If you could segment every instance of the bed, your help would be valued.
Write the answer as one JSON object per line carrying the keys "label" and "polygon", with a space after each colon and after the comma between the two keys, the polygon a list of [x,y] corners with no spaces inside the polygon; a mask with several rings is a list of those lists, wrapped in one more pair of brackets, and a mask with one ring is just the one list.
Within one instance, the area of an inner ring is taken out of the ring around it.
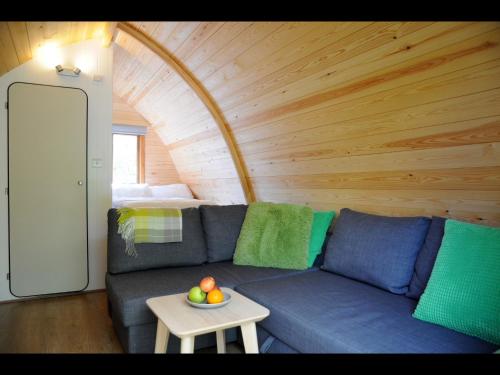
{"label": "bed", "polygon": [[112,208],[130,207],[134,208],[141,207],[154,207],[177,208],[199,207],[201,205],[216,205],[214,201],[196,199],[187,185],[183,184],[176,184],[153,186],[146,184],[126,184],[120,185],[112,184]]}

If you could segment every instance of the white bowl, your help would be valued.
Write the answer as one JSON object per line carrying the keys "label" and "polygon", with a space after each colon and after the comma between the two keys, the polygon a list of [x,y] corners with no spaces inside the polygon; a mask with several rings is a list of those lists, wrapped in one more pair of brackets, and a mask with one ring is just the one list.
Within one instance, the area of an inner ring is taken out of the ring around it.
{"label": "white bowl", "polygon": [[216,304],[210,304],[205,301],[205,302],[201,303],[197,303],[190,301],[188,297],[188,292],[186,295],[185,299],[188,304],[196,308],[205,309],[212,309],[222,307],[228,304],[231,300],[231,295],[228,293],[223,292],[224,296],[224,300],[220,303]]}

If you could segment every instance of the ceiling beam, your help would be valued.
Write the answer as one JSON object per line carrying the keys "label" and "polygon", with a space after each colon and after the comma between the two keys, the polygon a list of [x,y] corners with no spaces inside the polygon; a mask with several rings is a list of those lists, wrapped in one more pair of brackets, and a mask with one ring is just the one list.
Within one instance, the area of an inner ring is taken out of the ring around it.
{"label": "ceiling beam", "polygon": [[134,26],[126,22],[118,22],[117,28],[131,36],[140,42],[161,58],[161,59],[176,71],[193,90],[203,103],[212,116],[218,127],[229,150],[237,172],[247,203],[255,202],[254,194],[248,174],[243,162],[241,154],[231,133],[230,128],[222,112],[218,107],[215,101],[204,87],[187,68],[185,65],[174,56],[162,45],[145,33]]}
{"label": "ceiling beam", "polygon": [[117,26],[117,22],[107,22],[105,28],[105,33],[103,41],[103,46],[105,47],[109,47],[114,40],[114,36]]}

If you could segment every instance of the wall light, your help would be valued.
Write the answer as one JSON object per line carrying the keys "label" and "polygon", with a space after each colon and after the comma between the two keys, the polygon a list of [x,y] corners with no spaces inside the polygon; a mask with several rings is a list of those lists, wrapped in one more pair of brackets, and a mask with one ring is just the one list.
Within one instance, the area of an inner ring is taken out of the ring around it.
{"label": "wall light", "polygon": [[49,41],[42,46],[37,50],[36,55],[37,59],[47,68],[52,68],[62,60],[62,55],[59,47],[57,43],[53,41]]}
{"label": "wall light", "polygon": [[78,77],[81,71],[78,67],[68,68],[66,68],[60,65],[57,65],[55,68],[58,74],[65,76]]}

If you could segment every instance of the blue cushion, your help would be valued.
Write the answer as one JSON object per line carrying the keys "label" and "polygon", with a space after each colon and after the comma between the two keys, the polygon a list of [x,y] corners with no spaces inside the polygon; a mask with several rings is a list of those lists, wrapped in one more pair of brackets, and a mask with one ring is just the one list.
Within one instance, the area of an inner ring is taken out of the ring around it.
{"label": "blue cushion", "polygon": [[201,217],[208,250],[208,263],[232,260],[240,232],[247,210],[248,205],[232,205],[220,206],[202,205],[200,208]]}
{"label": "blue cushion", "polygon": [[197,265],[204,264],[207,260],[207,250],[201,222],[200,213],[198,208],[184,208],[182,211],[182,220],[183,242],[159,243],[140,243],[135,245],[138,257],[130,256],[125,252],[125,243],[118,231],[118,213],[116,209],[110,209],[108,212],[108,235],[107,262],[108,272],[115,274],[133,271],[143,270],[166,267]]}
{"label": "blue cushion", "polygon": [[276,278],[271,281],[260,281],[239,285],[236,290],[270,309],[270,315],[259,323],[265,330],[290,347],[302,353],[493,353],[496,346],[474,337],[416,319],[411,316],[418,301],[400,295],[396,295],[361,282],[320,270],[315,270],[297,275]]}
{"label": "blue cushion", "polygon": [[424,242],[431,220],[424,217],[389,217],[363,213],[344,208],[335,224],[332,235],[328,243],[324,262],[322,269],[369,283],[397,294],[406,294],[413,274],[416,258]]}
{"label": "blue cushion", "polygon": [[219,262],[197,266],[169,268],[125,273],[113,275],[107,273],[106,278],[106,284],[108,296],[112,304],[113,314],[124,327],[155,322],[154,316],[145,303],[146,299],[159,296],[187,292],[193,286],[197,285],[203,277],[210,275],[215,278],[219,286],[232,288],[241,283],[258,280],[266,280],[303,272],[313,272],[312,269],[303,271],[235,265],[231,262]]}
{"label": "blue cushion", "polygon": [[423,246],[418,255],[416,260],[414,272],[406,296],[415,299],[419,299],[426,287],[432,270],[443,238],[446,219],[439,217],[432,217],[432,221]]}

